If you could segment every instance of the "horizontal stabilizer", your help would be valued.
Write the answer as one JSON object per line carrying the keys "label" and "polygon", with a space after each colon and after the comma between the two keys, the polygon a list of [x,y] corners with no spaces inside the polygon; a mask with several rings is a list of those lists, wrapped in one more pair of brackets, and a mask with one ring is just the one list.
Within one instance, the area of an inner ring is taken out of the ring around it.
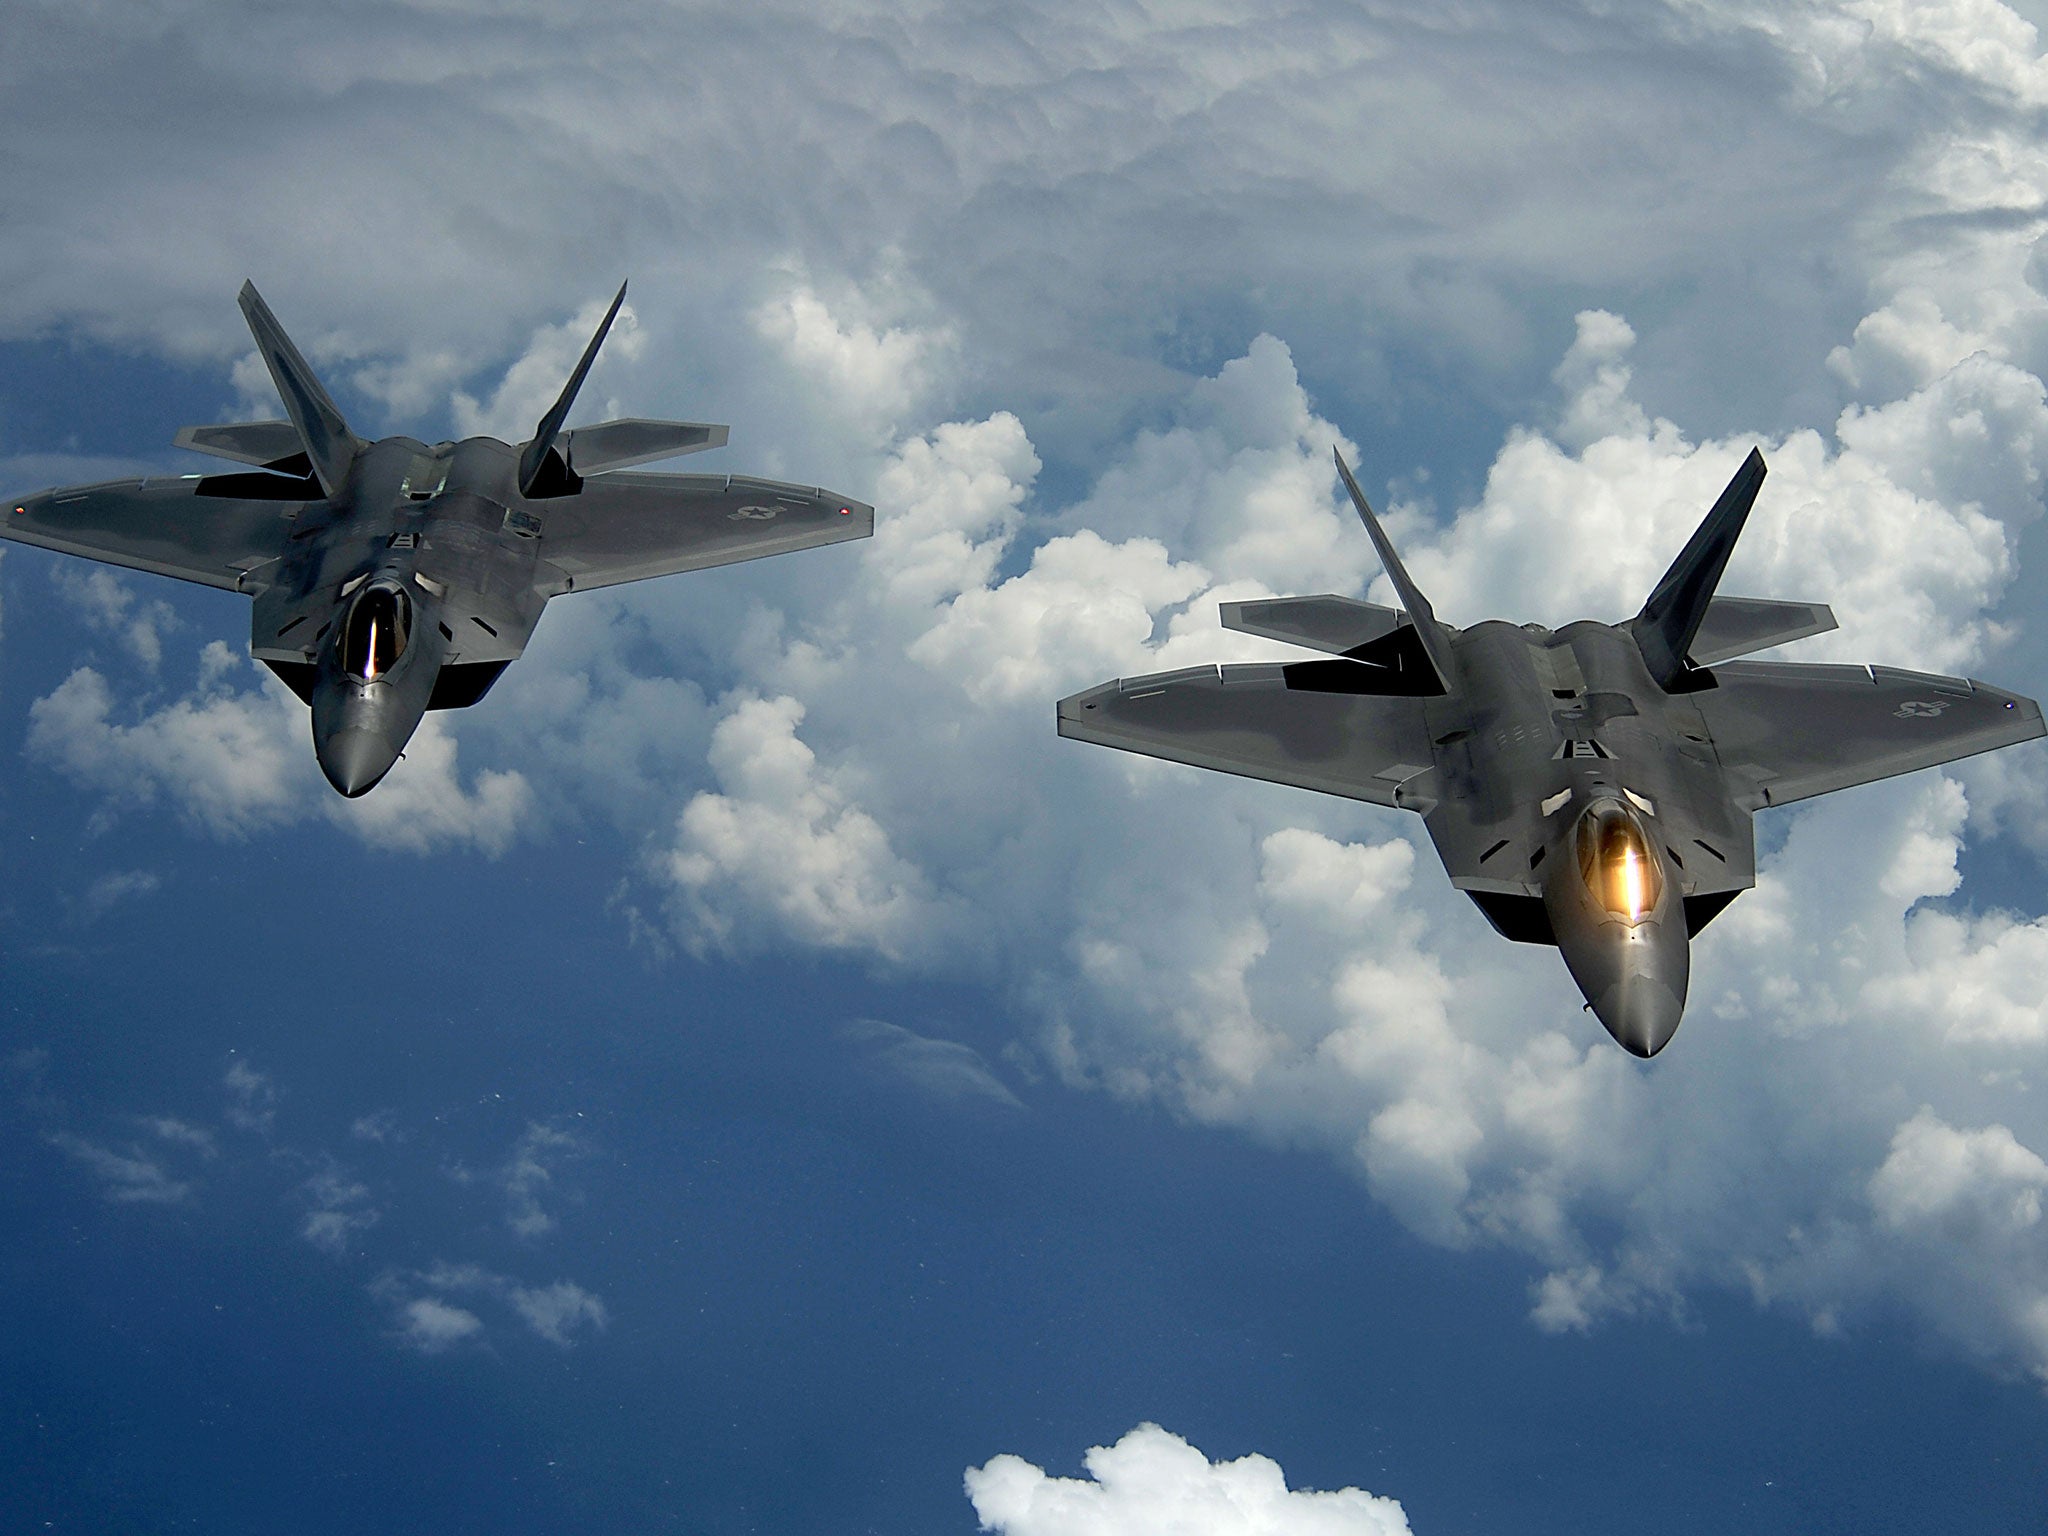
{"label": "horizontal stabilizer", "polygon": [[594,474],[726,446],[729,430],[726,425],[634,419],[623,419],[571,430],[565,440],[569,469],[578,476]]}
{"label": "horizontal stabilizer", "polygon": [[1319,595],[1223,603],[1220,608],[1223,627],[1340,656],[1384,638],[1406,621],[1401,611],[1346,597],[1326,594]]}
{"label": "horizontal stabilizer", "polygon": [[1830,607],[1823,604],[1718,596],[1710,601],[1688,654],[1693,665],[1707,666],[1838,628]]}
{"label": "horizontal stabilizer", "polygon": [[321,489],[330,497],[340,490],[360,443],[338,409],[251,282],[245,282],[239,296],[239,304]]}
{"label": "horizontal stabilizer", "polygon": [[180,429],[174,440],[174,446],[247,464],[302,474],[311,473],[298,432],[290,421],[276,420],[243,424],[190,426]]}

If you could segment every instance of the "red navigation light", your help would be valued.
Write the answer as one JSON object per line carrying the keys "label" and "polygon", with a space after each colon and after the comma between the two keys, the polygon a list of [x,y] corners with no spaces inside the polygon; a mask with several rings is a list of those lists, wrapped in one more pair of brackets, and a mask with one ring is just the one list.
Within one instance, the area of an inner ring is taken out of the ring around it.
{"label": "red navigation light", "polygon": [[838,510],[840,515],[851,515],[850,508],[846,507],[842,507]]}

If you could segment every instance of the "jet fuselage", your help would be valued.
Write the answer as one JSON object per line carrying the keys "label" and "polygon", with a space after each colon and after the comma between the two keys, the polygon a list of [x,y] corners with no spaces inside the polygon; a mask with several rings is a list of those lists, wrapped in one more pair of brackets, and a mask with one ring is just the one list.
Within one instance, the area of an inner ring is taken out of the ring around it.
{"label": "jet fuselage", "polygon": [[312,705],[315,751],[330,783],[346,796],[363,794],[389,770],[429,707],[474,703],[529,638],[550,593],[568,589],[568,578],[540,568],[537,543],[547,505],[519,495],[516,453],[505,444],[484,437],[430,446],[396,436],[369,445],[356,455],[338,495],[285,510],[290,529],[282,556],[246,580],[258,593],[252,612],[252,649]]}
{"label": "jet fuselage", "polygon": [[1423,701],[1437,760],[1430,771],[1402,783],[1403,799],[1435,802],[1423,817],[1454,879],[1506,937],[1556,944],[1594,1012],[1616,1040],[1638,1055],[1651,1055],[1669,1039],[1682,1012],[1689,968],[1689,934],[1727,899],[1697,898],[1689,864],[1707,864],[1718,889],[1731,867],[1745,878],[1754,865],[1750,815],[1731,802],[1705,726],[1687,694],[1668,694],[1651,679],[1634,638],[1618,627],[1582,620],[1558,631],[1494,621],[1450,633],[1457,677],[1450,693]]}

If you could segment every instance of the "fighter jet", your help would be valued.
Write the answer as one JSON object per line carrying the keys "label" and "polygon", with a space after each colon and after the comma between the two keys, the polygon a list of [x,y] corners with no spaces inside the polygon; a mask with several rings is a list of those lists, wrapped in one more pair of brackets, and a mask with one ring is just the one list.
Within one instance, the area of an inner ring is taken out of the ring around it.
{"label": "fighter jet", "polygon": [[822,488],[721,474],[619,473],[627,467],[725,445],[727,426],[627,418],[564,431],[567,415],[626,294],[623,284],[559,397],[522,446],[482,437],[430,445],[402,435],[369,442],[357,436],[253,286],[245,283],[238,300],[290,420],[184,427],[175,444],[253,467],[238,472],[131,480],[51,490],[8,503],[0,537],[251,595],[253,653],[309,705],[316,756],[329,782],[344,796],[362,796],[390,771],[427,710],[468,707],[482,699],[509,663],[521,655],[551,597],[870,536],[873,508]]}
{"label": "fighter jet", "polygon": [[1506,939],[1557,946],[1588,1007],[1622,1047],[1645,1059],[1665,1047],[1679,1025],[1689,981],[1689,940],[1755,880],[1755,812],[2043,736],[2038,704],[1973,680],[1877,667],[1732,660],[1836,627],[1825,604],[1716,596],[1714,592],[1767,471],[1753,450],[1636,616],[1621,625],[1579,620],[1560,629],[1490,620],[1462,630],[1440,622],[1406,571],[1340,454],[1336,467],[1403,606],[1397,610],[1332,594],[1222,604],[1224,626],[1326,653],[1317,660],[1199,667],[1109,682],[1059,701],[1056,720],[1062,736],[1419,813],[1449,876]]}

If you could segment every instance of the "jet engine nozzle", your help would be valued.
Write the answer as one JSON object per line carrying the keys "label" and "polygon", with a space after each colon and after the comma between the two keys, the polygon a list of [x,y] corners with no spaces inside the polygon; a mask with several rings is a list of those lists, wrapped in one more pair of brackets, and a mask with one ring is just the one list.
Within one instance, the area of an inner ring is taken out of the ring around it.
{"label": "jet engine nozzle", "polygon": [[383,574],[359,588],[321,659],[311,698],[314,745],[320,766],[335,790],[351,799],[366,793],[387,774],[416,730],[432,696],[445,646],[438,627],[401,582]]}
{"label": "jet engine nozzle", "polygon": [[1682,1015],[1689,976],[1689,941],[1680,892],[1662,851],[1627,804],[1605,798],[1588,806],[1568,835],[1568,856],[1557,860],[1544,892],[1545,907],[1566,965],[1597,1017],[1617,1042],[1640,1058],[1654,1055],[1672,1038]]}

